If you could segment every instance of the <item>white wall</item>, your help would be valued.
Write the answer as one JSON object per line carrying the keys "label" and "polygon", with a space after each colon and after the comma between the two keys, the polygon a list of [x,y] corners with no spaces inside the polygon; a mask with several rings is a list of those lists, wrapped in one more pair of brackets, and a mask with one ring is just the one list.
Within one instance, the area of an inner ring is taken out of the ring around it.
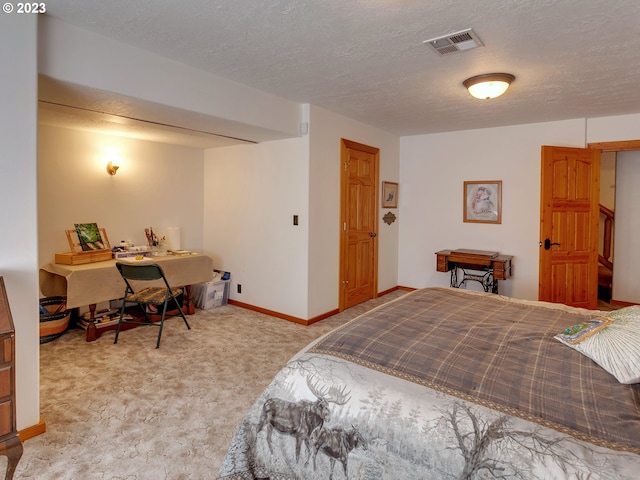
{"label": "white wall", "polygon": [[[463,248],[496,251],[513,256],[513,279],[499,283],[500,293],[527,299],[537,299],[538,279],[541,145],[584,147],[584,119],[560,122],[554,122],[406,137],[401,139],[400,188],[400,209],[402,213],[399,249],[399,284],[412,287],[447,286],[450,279],[448,274],[436,272],[436,251]],[[463,223],[463,182],[470,180],[502,180],[502,224]],[[469,289],[482,289],[478,282],[469,282]]]}
{"label": "white wall", "polygon": [[[309,298],[309,314],[311,318],[337,308],[339,295],[340,191],[340,176],[342,166],[340,162],[340,139],[342,138],[380,149],[380,181],[398,181],[399,171],[400,139],[395,135],[333,113],[315,106],[310,106],[310,163],[309,196],[311,223],[309,237],[309,289],[312,293]],[[379,209],[378,246],[378,292],[398,286],[398,235],[402,208],[401,204],[399,209]],[[381,220],[386,211],[393,211],[397,218],[393,224],[387,225]],[[400,203],[403,197],[403,188],[401,184],[399,191]]]}
{"label": "white wall", "polygon": [[38,250],[36,172],[37,79],[36,63],[37,15],[1,14],[0,19],[0,63],[2,67],[2,82],[0,90],[0,166],[1,170],[0,179],[0,222],[3,227],[0,237],[0,273],[4,280],[16,331],[16,361],[17,429],[23,429],[39,423],[39,341],[37,248]]}
{"label": "white wall", "polygon": [[[232,273],[231,299],[303,319],[310,319],[338,308],[339,281],[338,276],[340,222],[340,139],[344,138],[380,148],[381,179],[395,181],[398,177],[399,139],[395,136],[316,107],[304,107],[304,118],[309,122],[309,135],[296,139],[267,142],[258,145],[229,147],[209,150],[205,153],[205,250],[212,252],[218,266]],[[380,220],[379,271],[379,291],[397,286],[397,222],[390,227]],[[299,226],[293,226],[291,217],[299,214]],[[235,291],[239,282],[242,286],[242,294]]]}
{"label": "white wall", "polygon": [[636,151],[618,152],[616,166],[616,195],[614,251],[615,258],[614,262],[612,298],[618,301],[640,304],[640,286],[638,282],[638,274],[640,270],[640,255],[638,255],[637,240],[640,234],[640,215],[638,209],[640,205],[640,163],[640,152]]}
{"label": "white wall", "polygon": [[634,140],[640,139],[640,113],[636,114],[611,117],[601,117],[586,120],[586,129],[585,133],[586,143]]}
{"label": "white wall", "polygon": [[[294,139],[266,142],[259,144],[212,149],[205,152],[204,181],[204,248],[214,259],[214,265],[218,268],[230,271],[232,280],[230,297],[238,301],[303,319],[307,319],[308,273],[308,235],[309,229],[308,206],[308,136]],[[294,227],[292,219],[294,214],[299,215],[299,225]],[[237,293],[237,284],[242,284],[242,294]]]}
{"label": "white wall", "polygon": [[[64,230],[73,228],[75,223],[95,222],[105,229],[112,246],[123,240],[131,240],[140,245],[147,244],[143,228],[152,226],[160,235],[166,234],[167,226],[181,226],[182,248],[202,251],[203,182],[202,175],[204,156],[202,150],[70,129],[40,125],[38,137],[39,248],[40,266],[53,261],[55,252],[70,251]],[[121,167],[114,176],[107,175],[106,164],[114,150],[121,156]]]}

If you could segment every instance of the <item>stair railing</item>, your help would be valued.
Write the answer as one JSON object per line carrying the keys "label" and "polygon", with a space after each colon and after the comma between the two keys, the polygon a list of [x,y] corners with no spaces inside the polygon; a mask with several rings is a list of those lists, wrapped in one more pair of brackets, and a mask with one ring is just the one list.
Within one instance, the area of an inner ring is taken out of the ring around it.
{"label": "stair railing", "polygon": [[611,260],[612,240],[614,218],[615,216],[613,211],[601,204],[599,206],[601,218],[604,217],[604,230],[603,249],[603,253],[598,255],[599,264],[600,263],[609,269],[613,271],[613,264]]}

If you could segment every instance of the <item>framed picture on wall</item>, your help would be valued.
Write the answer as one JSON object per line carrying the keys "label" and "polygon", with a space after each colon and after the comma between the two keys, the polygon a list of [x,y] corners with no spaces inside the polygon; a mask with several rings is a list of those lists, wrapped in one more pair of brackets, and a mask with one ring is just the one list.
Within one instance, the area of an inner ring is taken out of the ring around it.
{"label": "framed picture on wall", "polygon": [[491,181],[465,181],[463,190],[464,194],[463,205],[463,221],[466,222],[501,224],[501,213],[502,181],[493,180]]}
{"label": "framed picture on wall", "polygon": [[398,204],[398,183],[382,181],[382,208],[397,208]]}

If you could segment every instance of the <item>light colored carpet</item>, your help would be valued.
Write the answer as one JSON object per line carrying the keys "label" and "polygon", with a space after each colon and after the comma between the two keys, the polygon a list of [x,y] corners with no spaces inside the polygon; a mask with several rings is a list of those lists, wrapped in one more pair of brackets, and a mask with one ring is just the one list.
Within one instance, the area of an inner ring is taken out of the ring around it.
{"label": "light colored carpet", "polygon": [[202,311],[187,317],[192,329],[188,330],[180,318],[171,318],[166,322],[160,349],[154,349],[158,330],[149,326],[122,332],[117,345],[113,344],[114,332],[106,333],[95,342],[85,342],[83,329],[72,329],[55,341],[41,346],[41,415],[47,426],[47,433],[24,442],[24,453],[16,471],[15,479],[131,480],[144,479],[155,480],[210,479],[216,476],[229,442],[244,414],[277,372],[291,357],[312,340],[375,306],[403,295],[404,291],[395,291],[307,327],[230,305]]}

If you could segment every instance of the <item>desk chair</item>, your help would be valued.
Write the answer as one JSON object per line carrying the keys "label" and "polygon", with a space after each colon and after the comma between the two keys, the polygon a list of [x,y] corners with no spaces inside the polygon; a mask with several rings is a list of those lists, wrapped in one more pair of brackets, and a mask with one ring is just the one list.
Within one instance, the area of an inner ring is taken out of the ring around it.
{"label": "desk chair", "polygon": [[[178,299],[183,293],[183,287],[170,287],[161,267],[156,264],[140,264],[136,265],[117,262],[116,266],[126,284],[114,345],[117,341],[122,324],[134,324],[140,326],[158,326],[159,330],[156,347],[159,348],[163,327],[168,305],[171,301],[177,306],[179,313],[188,329],[190,328]],[[147,322],[123,320],[125,306],[127,302],[137,303],[143,312]],[[155,305],[161,315],[161,322],[152,322],[147,314],[147,305]],[[132,282],[138,287],[144,282],[162,280],[165,286],[151,286],[144,288],[133,289]]]}

